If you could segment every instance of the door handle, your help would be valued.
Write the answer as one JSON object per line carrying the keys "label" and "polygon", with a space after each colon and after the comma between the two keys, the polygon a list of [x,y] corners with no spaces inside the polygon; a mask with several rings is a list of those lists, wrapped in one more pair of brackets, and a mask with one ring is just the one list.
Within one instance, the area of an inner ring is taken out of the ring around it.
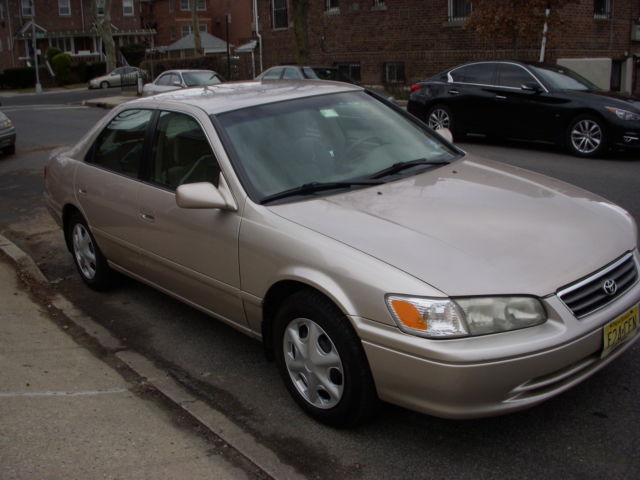
{"label": "door handle", "polygon": [[449,94],[456,95],[460,93],[458,90],[454,89],[450,89],[448,92]]}
{"label": "door handle", "polygon": [[496,97],[496,99],[505,100],[507,99],[507,97],[502,95],[496,95],[495,99]]}
{"label": "door handle", "polygon": [[79,187],[78,190],[78,194],[82,196],[86,196],[87,194],[87,190],[85,188],[81,187]]}
{"label": "door handle", "polygon": [[153,222],[155,221],[155,217],[152,215],[147,213],[143,213],[141,212],[139,216],[140,216],[141,219],[146,221]]}

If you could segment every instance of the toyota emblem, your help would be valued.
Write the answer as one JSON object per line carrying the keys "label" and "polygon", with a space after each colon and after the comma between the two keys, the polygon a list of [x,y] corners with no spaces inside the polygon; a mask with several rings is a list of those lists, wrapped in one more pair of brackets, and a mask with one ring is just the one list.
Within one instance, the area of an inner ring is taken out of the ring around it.
{"label": "toyota emblem", "polygon": [[602,285],[602,289],[608,296],[612,296],[616,293],[617,289],[617,285],[615,281],[611,279],[608,279],[604,281]]}

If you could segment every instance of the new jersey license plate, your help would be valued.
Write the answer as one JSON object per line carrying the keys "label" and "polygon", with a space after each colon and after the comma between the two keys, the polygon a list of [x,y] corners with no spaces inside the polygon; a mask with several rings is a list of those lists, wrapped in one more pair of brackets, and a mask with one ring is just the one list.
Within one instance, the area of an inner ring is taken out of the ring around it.
{"label": "new jersey license plate", "polygon": [[603,328],[603,348],[601,357],[605,357],[620,344],[633,337],[639,327],[639,306],[637,305],[607,324]]}

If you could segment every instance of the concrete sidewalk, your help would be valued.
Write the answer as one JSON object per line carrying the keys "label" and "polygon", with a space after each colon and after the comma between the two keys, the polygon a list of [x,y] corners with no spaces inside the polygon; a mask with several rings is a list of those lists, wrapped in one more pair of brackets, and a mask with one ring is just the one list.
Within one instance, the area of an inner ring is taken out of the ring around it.
{"label": "concrete sidewalk", "polygon": [[140,384],[128,380],[115,369],[97,358],[65,333],[66,324],[57,325],[43,308],[31,298],[24,284],[18,279],[14,265],[4,255],[0,256],[0,479],[85,479],[90,478],[149,479],[236,479],[257,478],[255,472],[249,473],[219,453],[227,446],[213,443],[193,432],[192,425],[180,426],[165,408],[156,401],[139,396]]}

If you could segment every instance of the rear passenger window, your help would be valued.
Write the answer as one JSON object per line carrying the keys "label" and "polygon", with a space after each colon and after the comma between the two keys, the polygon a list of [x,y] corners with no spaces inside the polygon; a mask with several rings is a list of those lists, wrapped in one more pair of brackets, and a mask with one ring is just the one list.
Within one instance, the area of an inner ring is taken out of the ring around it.
{"label": "rear passenger window", "polygon": [[480,63],[478,64],[473,64],[461,67],[450,72],[451,76],[455,82],[489,85],[493,84],[493,80],[495,68],[495,63]]}
{"label": "rear passenger window", "polygon": [[94,145],[93,154],[88,156],[89,162],[115,172],[136,178],[139,178],[145,136],[152,114],[151,110],[136,110],[124,110],[112,120],[99,135]]}
{"label": "rear passenger window", "polygon": [[196,120],[188,115],[172,112],[161,112],[158,122],[156,133],[153,144],[150,181],[156,184],[173,189],[184,183],[209,182],[217,187],[220,170],[207,138],[199,124]]}
{"label": "rear passenger window", "polygon": [[270,70],[263,76],[264,81],[265,80],[271,80],[280,79],[281,73],[282,75],[283,68],[274,68]]}
{"label": "rear passenger window", "polygon": [[300,75],[296,69],[290,68],[285,68],[284,73],[282,78],[285,79],[301,79]]}

